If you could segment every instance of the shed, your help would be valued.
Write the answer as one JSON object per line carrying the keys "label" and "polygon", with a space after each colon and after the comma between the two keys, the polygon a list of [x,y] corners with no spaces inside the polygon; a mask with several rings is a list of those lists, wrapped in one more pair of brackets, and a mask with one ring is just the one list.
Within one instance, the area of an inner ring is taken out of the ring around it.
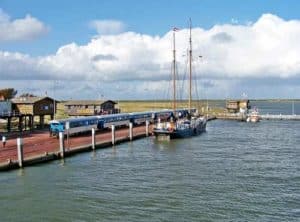
{"label": "shed", "polygon": [[55,100],[49,97],[20,97],[12,99],[13,107],[14,110],[23,114],[40,115],[53,115],[54,113],[54,104]]}
{"label": "shed", "polygon": [[249,108],[250,110],[250,104],[249,106],[250,101],[248,100],[230,100],[226,101],[226,108],[228,111],[229,112],[236,113],[241,111],[242,110],[244,112],[248,110]]}
{"label": "shed", "polygon": [[119,113],[120,111],[121,110],[114,108],[117,103],[111,100],[71,100],[64,103],[66,113],[71,116],[86,116],[95,115],[108,114]]}
{"label": "shed", "polygon": [[[32,130],[34,123],[34,117],[38,115],[40,119],[38,127],[44,128],[44,124],[45,116],[50,116],[51,119],[55,118],[54,117],[54,110],[55,104],[57,101],[49,97],[41,97],[29,96],[27,97],[18,97],[11,100],[13,105],[12,108],[14,113],[19,113],[19,126],[20,130],[23,128],[22,123],[23,125],[23,120],[25,123],[25,130],[26,128],[27,121],[27,117],[29,118],[28,123],[28,124]],[[24,116],[24,120],[23,119]]]}

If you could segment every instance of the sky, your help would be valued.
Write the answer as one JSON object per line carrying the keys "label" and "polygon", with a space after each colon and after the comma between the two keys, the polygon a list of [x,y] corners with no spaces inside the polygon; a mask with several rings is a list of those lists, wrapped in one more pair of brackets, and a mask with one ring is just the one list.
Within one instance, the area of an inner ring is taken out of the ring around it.
{"label": "sky", "polygon": [[211,99],[246,98],[252,99],[275,98],[299,98],[300,86],[300,4],[299,0],[185,0],[161,0],[157,1],[133,0],[101,0],[78,1],[0,0],[0,88],[14,87],[20,93],[29,93],[41,96],[46,95],[61,99],[112,99],[116,100],[133,99],[170,99],[170,87],[172,52],[172,30],[174,26],[180,30],[176,32],[176,53],[178,72],[178,95],[183,99],[187,97],[185,80],[187,74],[188,22],[192,18],[193,51],[194,97],[201,99]]}

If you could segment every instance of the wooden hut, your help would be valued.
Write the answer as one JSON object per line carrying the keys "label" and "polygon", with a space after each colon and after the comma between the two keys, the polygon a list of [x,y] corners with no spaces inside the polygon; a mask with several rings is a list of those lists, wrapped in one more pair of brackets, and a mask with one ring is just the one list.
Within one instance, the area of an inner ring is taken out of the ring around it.
{"label": "wooden hut", "polygon": [[241,112],[241,110],[244,112],[248,110],[249,108],[250,110],[250,104],[249,106],[250,101],[248,100],[230,100],[226,101],[226,108],[228,111],[229,112],[234,113]]}
{"label": "wooden hut", "polygon": [[99,100],[71,100],[64,103],[66,113],[71,116],[86,116],[97,115],[108,114],[119,113],[120,111],[121,110],[114,108],[117,103],[111,100],[105,100],[107,101]]}
{"label": "wooden hut", "polygon": [[[40,117],[40,126],[43,127],[44,125],[44,119],[46,115],[50,116],[51,119],[53,119],[54,115],[55,100],[49,97],[20,97],[12,99],[13,109],[14,112],[19,113],[23,115],[27,115],[31,117],[29,121],[32,125],[33,123],[33,119],[36,115]],[[25,122],[26,124],[26,119]]]}

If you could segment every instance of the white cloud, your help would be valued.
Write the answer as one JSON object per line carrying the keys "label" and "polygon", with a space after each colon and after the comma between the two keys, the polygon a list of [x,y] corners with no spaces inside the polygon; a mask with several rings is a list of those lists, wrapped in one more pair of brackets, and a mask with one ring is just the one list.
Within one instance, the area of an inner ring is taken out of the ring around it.
{"label": "white cloud", "polygon": [[231,18],[231,23],[234,24],[238,24],[239,22],[237,19],[233,18]]}
{"label": "white cloud", "polygon": [[[36,79],[40,80],[51,79],[90,81],[96,81],[113,86],[116,81],[128,89],[140,88],[135,92],[143,93],[146,89],[152,93],[161,91],[167,85],[159,81],[169,80],[172,55],[172,33],[171,31],[162,36],[156,36],[144,35],[132,32],[127,32],[114,35],[103,35],[93,38],[87,45],[79,45],[73,43],[60,47],[55,54],[42,57],[33,57],[19,53],[5,52],[0,52],[0,79],[4,80],[27,79]],[[207,90],[210,94],[223,95],[225,90],[228,98],[233,93],[241,95],[245,90],[238,89],[246,86],[239,84],[256,83],[262,87],[262,81],[267,85],[271,78],[277,83],[288,80],[300,83],[300,20],[287,20],[271,14],[264,14],[255,22],[244,25],[236,25],[228,24],[215,26],[208,30],[193,28],[194,68],[200,72],[200,76],[204,82],[203,87],[208,86]],[[185,67],[186,54],[188,39],[188,30],[183,29],[176,34],[178,66],[180,73],[184,73]],[[230,87],[237,87],[234,91],[230,92]],[[203,59],[197,59],[198,55],[203,55]],[[224,91],[220,94],[216,93],[218,89]],[[252,94],[247,92],[250,97]]]}
{"label": "white cloud", "polygon": [[125,25],[123,22],[115,20],[94,20],[89,23],[89,25],[90,27],[96,30],[98,34],[106,34],[104,35],[111,34],[116,34],[120,33],[124,31],[126,26]]}
{"label": "white cloud", "polygon": [[0,8],[0,42],[3,41],[14,41],[31,40],[36,38],[47,33],[50,30],[42,22],[28,14],[23,18],[19,19],[11,20],[9,16]]}

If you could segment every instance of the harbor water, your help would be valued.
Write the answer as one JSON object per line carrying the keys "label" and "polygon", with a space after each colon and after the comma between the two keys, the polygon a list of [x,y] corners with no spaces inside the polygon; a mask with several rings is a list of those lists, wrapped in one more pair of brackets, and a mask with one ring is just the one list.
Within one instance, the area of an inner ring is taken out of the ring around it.
{"label": "harbor water", "polygon": [[114,147],[76,155],[63,161],[56,161],[19,170],[0,173],[0,221],[299,221],[300,215],[300,122],[294,121],[262,121],[256,124],[234,121],[215,120],[208,123],[206,133],[196,137],[166,142],[157,142],[151,137],[119,145]]}

